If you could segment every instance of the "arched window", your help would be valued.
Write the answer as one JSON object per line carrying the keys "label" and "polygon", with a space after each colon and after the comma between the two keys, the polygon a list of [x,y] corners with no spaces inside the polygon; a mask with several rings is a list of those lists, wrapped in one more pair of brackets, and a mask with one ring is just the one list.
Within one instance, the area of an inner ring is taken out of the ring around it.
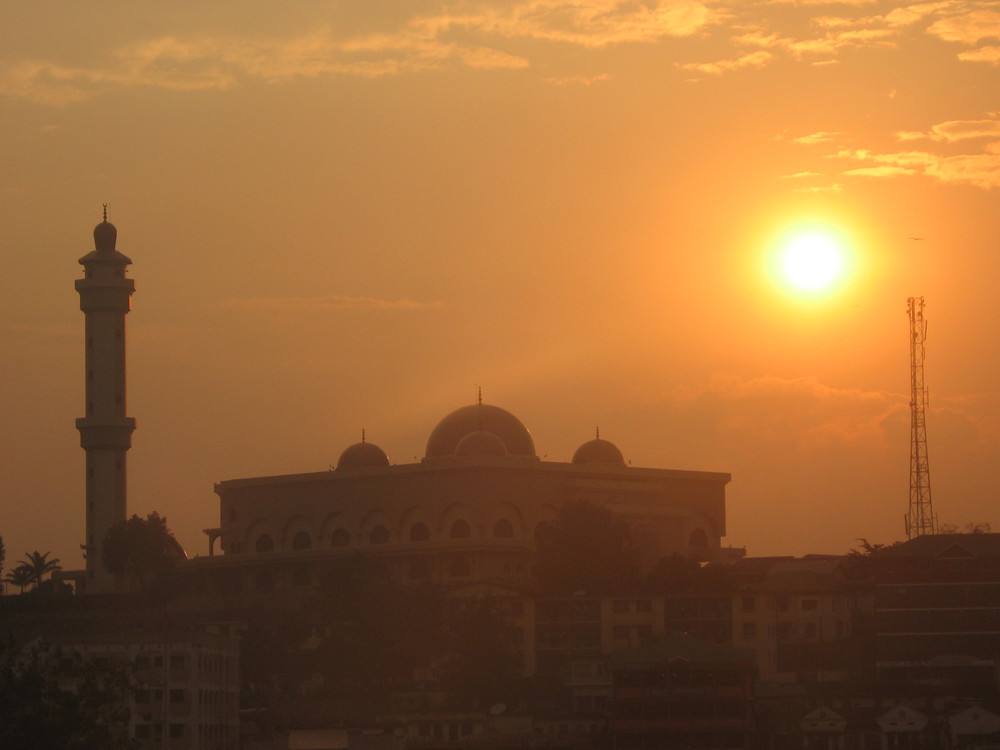
{"label": "arched window", "polygon": [[374,545],[377,544],[387,544],[389,541],[389,532],[384,526],[380,525],[372,529],[370,536],[370,544]]}
{"label": "arched window", "polygon": [[417,581],[426,581],[430,579],[430,572],[427,562],[422,560],[418,560],[411,562],[408,571],[409,579]]}
{"label": "arched window", "polygon": [[471,576],[471,566],[467,557],[459,555],[453,557],[450,562],[449,569],[450,576],[454,578],[462,578]]}
{"label": "arched window", "polygon": [[494,526],[494,537],[501,538],[512,538],[514,535],[513,527],[509,519],[502,518],[497,520]]}
{"label": "arched window", "polygon": [[420,521],[411,527],[410,532],[410,541],[419,542],[429,540],[430,535],[428,526]]}
{"label": "arched window", "polygon": [[452,523],[450,534],[450,538],[455,539],[463,539],[471,537],[471,529],[469,523],[461,518]]}
{"label": "arched window", "polygon": [[311,549],[312,543],[310,535],[304,531],[299,531],[293,536],[292,545],[293,550],[302,550]]}
{"label": "arched window", "polygon": [[691,534],[689,540],[689,546],[694,547],[703,548],[708,546],[708,538],[706,532],[702,529],[699,528],[694,530]]}
{"label": "arched window", "polygon": [[260,534],[255,543],[255,551],[259,553],[274,551],[274,543],[272,537],[268,534]]}
{"label": "arched window", "polygon": [[342,547],[350,545],[350,534],[344,528],[337,528],[331,536],[331,546],[336,547]]}
{"label": "arched window", "polygon": [[541,521],[535,526],[534,536],[536,541],[546,537],[549,535],[552,528],[552,523],[548,521]]}

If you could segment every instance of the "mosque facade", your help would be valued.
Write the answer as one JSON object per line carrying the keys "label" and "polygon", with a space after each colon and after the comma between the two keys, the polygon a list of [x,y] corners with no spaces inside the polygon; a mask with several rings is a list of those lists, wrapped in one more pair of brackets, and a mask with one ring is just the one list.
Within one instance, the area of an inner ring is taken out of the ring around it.
{"label": "mosque facade", "polygon": [[377,445],[363,440],[344,449],[334,469],[319,472],[227,480],[216,485],[220,506],[220,527],[208,530],[211,555],[191,561],[207,570],[230,571],[227,586],[249,591],[312,585],[317,563],[339,557],[364,557],[382,562],[396,581],[519,586],[529,581],[532,551],[540,527],[554,520],[563,504],[584,501],[608,508],[626,519],[649,562],[676,553],[707,562],[738,553],[721,545],[726,532],[725,490],[730,474],[632,467],[613,443],[599,437],[581,444],[570,463],[540,460],[529,432],[519,418],[503,408],[480,402],[459,408],[443,418],[431,431],[421,462],[395,465]]}

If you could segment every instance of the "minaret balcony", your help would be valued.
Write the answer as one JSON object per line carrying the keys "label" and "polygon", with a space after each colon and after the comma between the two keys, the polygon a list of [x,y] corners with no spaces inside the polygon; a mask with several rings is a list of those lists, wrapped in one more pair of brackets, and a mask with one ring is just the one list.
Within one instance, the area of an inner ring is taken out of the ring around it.
{"label": "minaret balcony", "polygon": [[98,279],[88,278],[75,281],[75,286],[80,295],[80,307],[85,313],[95,311],[118,311],[126,313],[131,309],[131,296],[134,291],[134,281],[130,279]]}
{"label": "minaret balcony", "polygon": [[113,420],[107,420],[90,417],[76,419],[76,426],[80,433],[82,449],[99,448],[117,448],[128,449],[131,445],[131,435],[135,428],[135,419],[127,417]]}

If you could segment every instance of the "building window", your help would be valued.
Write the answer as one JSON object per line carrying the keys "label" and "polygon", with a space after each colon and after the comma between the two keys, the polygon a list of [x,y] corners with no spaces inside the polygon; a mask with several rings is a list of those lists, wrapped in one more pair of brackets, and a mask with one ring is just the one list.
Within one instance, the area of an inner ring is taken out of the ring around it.
{"label": "building window", "polygon": [[648,599],[637,599],[636,602],[636,611],[640,613],[650,613],[652,610],[651,601]]}
{"label": "building window", "polygon": [[274,543],[272,537],[268,534],[262,534],[257,539],[255,545],[255,550],[259,553],[272,552],[274,548]]}
{"label": "building window", "polygon": [[299,531],[293,536],[292,545],[293,550],[304,550],[311,549],[312,544],[310,535],[304,531]]}
{"label": "building window", "polygon": [[801,603],[801,609],[804,611],[812,611],[818,609],[818,599],[804,599]]}
{"label": "building window", "polygon": [[179,738],[183,738],[184,734],[184,724],[172,723],[169,728],[169,736],[176,739]]}
{"label": "building window", "polygon": [[614,600],[612,605],[613,613],[618,614],[624,614],[629,612],[630,604],[628,600],[618,599]]}
{"label": "building window", "polygon": [[742,599],[742,603],[741,607],[743,612],[754,612],[756,609],[756,598],[753,596],[743,596]]}
{"label": "building window", "polygon": [[742,623],[742,638],[745,640],[752,640],[756,638],[756,623]]}
{"label": "building window", "polygon": [[169,668],[172,670],[180,670],[185,668],[185,657],[182,655],[172,655],[169,660]]}
{"label": "building window", "polygon": [[384,526],[380,525],[372,529],[370,536],[370,544],[374,545],[379,544],[385,544],[389,543],[389,532]]}
{"label": "building window", "polygon": [[450,538],[455,539],[465,539],[471,537],[471,528],[467,521],[460,519],[454,521],[451,527]]}
{"label": "building window", "polygon": [[350,545],[350,534],[344,528],[337,528],[331,536],[331,546],[336,547],[342,547]]}
{"label": "building window", "polygon": [[419,522],[410,527],[410,541],[417,542],[428,541],[430,537],[429,530],[426,524]]}
{"label": "building window", "polygon": [[813,622],[808,622],[804,624],[803,631],[803,637],[807,640],[816,640],[818,633],[817,623]]}
{"label": "building window", "polygon": [[783,612],[788,612],[790,605],[790,598],[785,596],[777,597],[776,603],[778,611]]}
{"label": "building window", "polygon": [[262,570],[257,573],[255,580],[255,587],[258,592],[267,592],[272,591],[275,587],[274,578],[270,570]]}
{"label": "building window", "polygon": [[627,626],[623,626],[619,625],[613,627],[613,636],[615,640],[628,640],[630,633],[630,628]]}
{"label": "building window", "polygon": [[295,586],[304,587],[312,585],[312,576],[309,568],[305,566],[297,566],[292,573],[292,581]]}
{"label": "building window", "polygon": [[509,520],[501,517],[495,524],[494,529],[494,537],[499,538],[512,538],[514,534],[513,526]]}
{"label": "building window", "polygon": [[185,702],[186,698],[184,690],[180,689],[171,689],[169,692],[169,702],[172,704],[180,704]]}
{"label": "building window", "polygon": [[409,567],[408,573],[410,580],[421,581],[426,581],[430,579],[430,573],[428,565],[426,561],[420,560],[412,562]]}
{"label": "building window", "polygon": [[452,578],[460,578],[469,577],[471,574],[471,566],[468,559],[464,556],[454,556],[450,562],[449,571]]}

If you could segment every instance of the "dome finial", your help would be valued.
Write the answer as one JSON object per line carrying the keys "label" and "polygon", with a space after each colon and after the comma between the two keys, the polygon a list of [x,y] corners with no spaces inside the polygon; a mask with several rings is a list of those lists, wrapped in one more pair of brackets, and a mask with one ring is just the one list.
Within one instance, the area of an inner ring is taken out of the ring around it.
{"label": "dome finial", "polygon": [[366,433],[364,428],[362,428],[361,440],[362,444],[366,442]]}
{"label": "dome finial", "polygon": [[482,405],[482,388],[481,386],[477,386],[477,403],[478,405]]}
{"label": "dome finial", "polygon": [[600,430],[598,425],[596,428],[596,439],[600,439]]}
{"label": "dome finial", "polygon": [[109,204],[104,202],[103,207],[103,221],[107,223],[107,211]]}

